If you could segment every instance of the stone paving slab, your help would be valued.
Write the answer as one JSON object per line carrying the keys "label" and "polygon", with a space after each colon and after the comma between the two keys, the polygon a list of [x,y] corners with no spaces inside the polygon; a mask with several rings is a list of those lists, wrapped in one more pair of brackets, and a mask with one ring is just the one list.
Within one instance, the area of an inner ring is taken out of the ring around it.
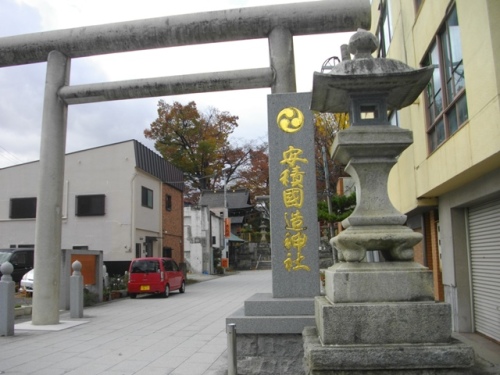
{"label": "stone paving slab", "polygon": [[[149,296],[141,296],[135,299],[123,298],[84,309],[84,319],[69,320],[69,311],[61,314],[61,327],[70,323],[75,325],[58,331],[15,329],[14,336],[0,337],[0,373],[13,374],[66,374],[77,375],[122,374],[221,375],[227,373],[227,354],[226,317],[243,305],[245,300],[258,292],[271,292],[271,270],[247,271],[221,276],[204,275],[187,277],[199,281],[188,285],[184,294],[173,292],[168,299]],[[16,326],[22,327],[32,323],[16,321]]]}

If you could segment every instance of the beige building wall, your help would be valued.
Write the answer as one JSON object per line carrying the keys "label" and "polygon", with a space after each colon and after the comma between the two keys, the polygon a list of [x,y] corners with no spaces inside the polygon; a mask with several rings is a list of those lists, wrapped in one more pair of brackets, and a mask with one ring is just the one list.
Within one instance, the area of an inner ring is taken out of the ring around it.
{"label": "beige building wall", "polygon": [[[457,0],[457,5],[463,53],[469,120],[449,139],[429,155],[426,132],[425,109],[426,105],[423,94],[410,106],[400,111],[401,127],[412,130],[414,135],[414,144],[403,153],[397,165],[391,173],[389,188],[391,199],[397,208],[404,212],[409,212],[420,206],[435,205],[437,197],[475,179],[488,172],[500,167],[500,123],[497,119],[500,112],[499,92],[500,82],[500,49],[494,46],[495,41],[500,40],[500,2],[494,0],[482,1]],[[416,12],[413,1],[399,1],[392,0],[390,4],[394,36],[388,52],[388,57],[400,60],[415,68],[420,67],[420,63],[431,45],[451,2],[442,0],[424,1],[420,11]],[[372,32],[375,32],[379,18],[378,1],[372,1]]]}
{"label": "beige building wall", "polygon": [[[391,172],[389,182],[389,195],[394,205],[408,216],[407,226],[424,234],[423,249],[417,250],[415,259],[433,271],[436,300],[444,300],[451,304],[453,330],[460,332],[478,332],[497,341],[500,337],[500,327],[494,323],[499,317],[500,273],[498,228],[500,224],[500,63],[500,0],[420,0],[420,9],[416,9],[416,0],[372,0],[372,31],[376,34],[380,27],[379,21],[384,4],[389,4],[393,35],[386,57],[402,61],[414,68],[420,67],[452,7],[456,6],[460,34],[468,113],[468,118],[460,128],[431,153],[428,145],[426,100],[424,93],[411,105],[401,110],[399,114],[400,127],[413,130],[414,143],[401,156]],[[483,214],[481,223],[471,221],[470,215],[479,211]],[[474,229],[475,240],[470,239]]]}

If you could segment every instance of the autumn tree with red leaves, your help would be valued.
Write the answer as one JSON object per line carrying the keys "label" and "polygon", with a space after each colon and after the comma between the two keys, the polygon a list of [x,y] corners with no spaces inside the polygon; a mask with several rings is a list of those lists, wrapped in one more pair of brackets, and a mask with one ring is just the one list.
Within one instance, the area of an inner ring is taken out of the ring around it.
{"label": "autumn tree with red leaves", "polygon": [[[260,152],[262,145],[255,146],[253,141],[242,146],[229,143],[229,137],[238,125],[238,117],[232,115],[228,112],[222,112],[214,108],[210,108],[207,113],[201,113],[198,109],[195,102],[191,101],[186,105],[176,102],[169,104],[160,99],[157,111],[158,117],[144,132],[145,137],[155,141],[155,148],[165,159],[184,172],[187,188],[184,195],[188,200],[195,201],[200,190],[218,190],[223,186],[225,177],[229,185],[235,186],[248,187],[252,195],[256,192],[250,189],[251,185],[244,182],[245,178],[251,178],[248,172],[249,167],[256,156],[255,152]],[[268,175],[268,167],[264,167]]]}
{"label": "autumn tree with red leaves", "polygon": [[252,194],[251,198],[253,203],[255,203],[255,197],[269,195],[269,163],[268,146],[267,142],[259,145],[251,147],[247,145],[246,148],[248,151],[248,158],[247,163],[238,170],[235,187],[248,189]]}
{"label": "autumn tree with red leaves", "polygon": [[221,172],[224,166],[224,153],[230,147],[228,138],[237,126],[238,117],[231,115],[227,112],[222,112],[213,108],[206,113],[200,113],[194,101],[189,102],[186,106],[176,102],[169,104],[160,99],[157,110],[158,118],[143,132],[146,138],[155,140],[155,147],[165,159],[184,172],[187,179],[195,189],[213,189],[222,176]]}

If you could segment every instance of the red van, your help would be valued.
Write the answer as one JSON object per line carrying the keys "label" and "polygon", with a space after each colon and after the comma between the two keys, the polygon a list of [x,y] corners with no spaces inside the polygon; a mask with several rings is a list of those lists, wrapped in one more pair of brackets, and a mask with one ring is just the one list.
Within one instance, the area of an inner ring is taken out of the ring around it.
{"label": "red van", "polygon": [[177,290],[181,293],[185,293],[185,282],[184,275],[175,261],[170,258],[162,258],[149,257],[145,258],[137,258],[132,260],[129,269],[128,293],[131,298],[136,298],[137,294],[160,294],[167,299],[171,291]]}

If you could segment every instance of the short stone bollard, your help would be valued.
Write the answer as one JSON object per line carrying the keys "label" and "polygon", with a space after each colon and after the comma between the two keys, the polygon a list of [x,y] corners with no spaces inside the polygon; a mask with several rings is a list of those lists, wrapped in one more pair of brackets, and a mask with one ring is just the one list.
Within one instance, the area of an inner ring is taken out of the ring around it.
{"label": "short stone bollard", "polygon": [[227,330],[226,328],[227,338],[227,343],[228,349],[227,347],[228,361],[228,375],[237,375],[237,352],[236,329],[236,324],[232,323],[227,325]]}
{"label": "short stone bollard", "polygon": [[73,273],[70,278],[70,318],[83,318],[84,293],[84,288],[83,277],[81,273],[82,265],[80,261],[76,261],[72,263]]}
{"label": "short stone bollard", "polygon": [[0,281],[0,336],[14,336],[14,331],[15,293],[15,283],[12,279],[13,265],[8,262],[4,262],[0,267],[2,274]]}

